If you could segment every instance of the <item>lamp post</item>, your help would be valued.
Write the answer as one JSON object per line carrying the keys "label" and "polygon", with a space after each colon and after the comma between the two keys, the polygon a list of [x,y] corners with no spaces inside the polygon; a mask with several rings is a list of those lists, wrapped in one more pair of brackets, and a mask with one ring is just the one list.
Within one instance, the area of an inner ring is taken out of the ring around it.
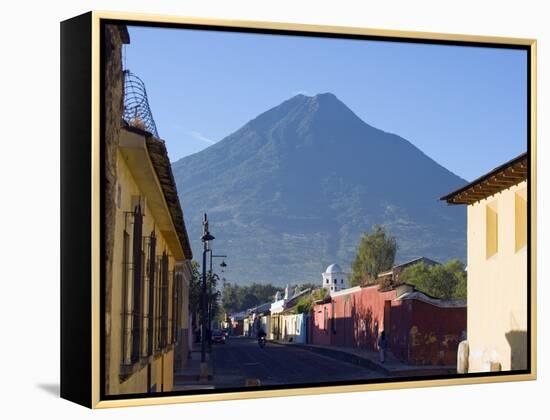
{"label": "lamp post", "polygon": [[202,283],[201,298],[201,315],[202,319],[201,332],[201,377],[206,378],[208,377],[208,366],[206,360],[206,320],[207,300],[206,267],[206,253],[209,251],[209,241],[216,239],[209,232],[207,215],[205,212],[203,223],[203,234],[201,238],[203,245]]}

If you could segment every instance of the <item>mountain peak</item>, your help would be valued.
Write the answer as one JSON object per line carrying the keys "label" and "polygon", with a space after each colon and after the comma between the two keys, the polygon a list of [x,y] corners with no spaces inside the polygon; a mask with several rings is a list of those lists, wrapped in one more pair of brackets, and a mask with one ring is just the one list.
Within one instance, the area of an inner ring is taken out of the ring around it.
{"label": "mountain peak", "polygon": [[[344,125],[367,125],[346,105],[334,94],[330,92],[324,92],[311,96],[300,93],[284,101],[278,105],[261,114],[249,123],[254,126],[263,128],[279,126],[283,120],[285,126],[293,121],[303,126],[317,121],[322,126],[330,125],[334,127]],[[338,120],[338,124],[334,125],[335,120]]]}
{"label": "mountain peak", "polygon": [[[465,256],[465,208],[446,208],[436,199],[445,192],[455,190],[464,182],[429,158],[406,140],[369,126],[332,93],[325,92],[312,96],[296,95],[265,112],[219,142],[196,154],[182,159],[174,165],[174,174],[191,238],[201,238],[203,210],[207,208],[217,240],[217,247],[231,253],[231,280],[242,284],[254,281],[269,281],[275,284],[285,284],[289,281],[317,281],[318,274],[330,263],[337,262],[343,267],[351,265],[362,234],[369,231],[374,224],[383,224],[399,243],[398,260],[406,260],[421,255],[444,261]],[[194,241],[192,250],[200,255],[201,241]]]}
{"label": "mountain peak", "polygon": [[308,95],[301,93],[297,94],[289,99],[288,101],[313,102],[324,102],[326,103],[331,101],[340,103],[344,105],[342,101],[339,100],[336,95],[330,92],[326,92],[322,93],[319,93],[315,95]]}
{"label": "mountain peak", "polygon": [[320,93],[314,96],[313,98],[315,98],[318,100],[335,100],[339,102],[341,102],[336,96],[336,95],[330,92],[323,92],[325,93]]}

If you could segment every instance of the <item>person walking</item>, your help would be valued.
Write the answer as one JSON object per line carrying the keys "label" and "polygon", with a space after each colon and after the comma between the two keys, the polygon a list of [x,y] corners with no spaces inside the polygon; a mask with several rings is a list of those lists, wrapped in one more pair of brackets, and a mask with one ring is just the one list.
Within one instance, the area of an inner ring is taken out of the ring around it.
{"label": "person walking", "polygon": [[378,342],[379,353],[380,357],[380,361],[381,363],[385,363],[386,355],[386,353],[389,343],[388,339],[385,333],[385,331],[382,331],[379,337]]}

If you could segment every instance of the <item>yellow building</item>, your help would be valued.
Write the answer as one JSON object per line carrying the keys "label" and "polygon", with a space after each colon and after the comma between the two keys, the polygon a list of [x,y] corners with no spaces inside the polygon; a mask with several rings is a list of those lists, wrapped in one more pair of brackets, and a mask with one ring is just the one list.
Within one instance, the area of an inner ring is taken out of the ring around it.
{"label": "yellow building", "polygon": [[109,306],[107,313],[111,315],[106,320],[106,391],[107,395],[168,391],[172,390],[174,370],[186,363],[188,347],[188,290],[191,274],[190,261],[192,256],[167,152],[163,141],[154,138],[149,133],[138,128],[128,126],[120,130],[116,160],[116,174],[114,226],[105,227],[114,231],[111,264],[112,280],[106,292]]}
{"label": "yellow building", "polygon": [[467,204],[467,270],[468,276],[467,299],[467,324],[468,372],[522,370],[527,368],[527,333],[528,245],[527,202],[528,193],[527,176],[528,169],[527,154],[523,154],[458,190],[442,198],[450,204]]}

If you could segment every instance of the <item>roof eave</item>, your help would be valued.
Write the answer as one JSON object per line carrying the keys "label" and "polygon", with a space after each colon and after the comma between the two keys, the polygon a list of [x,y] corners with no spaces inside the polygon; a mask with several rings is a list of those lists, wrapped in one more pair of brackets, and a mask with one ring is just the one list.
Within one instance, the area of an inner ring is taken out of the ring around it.
{"label": "roof eave", "polygon": [[472,204],[505,190],[527,179],[528,167],[528,153],[526,152],[507,162],[458,189],[440,198],[441,201],[445,201],[450,205]]}

